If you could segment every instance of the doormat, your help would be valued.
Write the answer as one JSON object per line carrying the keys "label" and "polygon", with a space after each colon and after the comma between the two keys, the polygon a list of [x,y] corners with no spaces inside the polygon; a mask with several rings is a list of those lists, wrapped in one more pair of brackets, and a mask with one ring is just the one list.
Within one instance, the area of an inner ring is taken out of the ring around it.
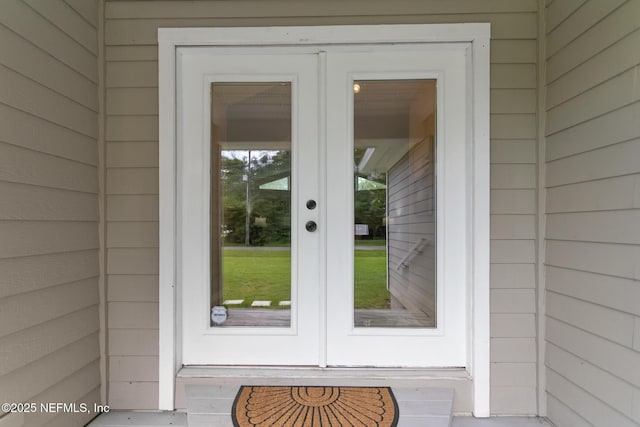
{"label": "doormat", "polygon": [[379,427],[395,427],[398,421],[399,413],[396,401],[390,387],[333,387],[311,386],[242,386],[238,392],[233,404],[232,413],[234,427],[331,427],[354,426]]}

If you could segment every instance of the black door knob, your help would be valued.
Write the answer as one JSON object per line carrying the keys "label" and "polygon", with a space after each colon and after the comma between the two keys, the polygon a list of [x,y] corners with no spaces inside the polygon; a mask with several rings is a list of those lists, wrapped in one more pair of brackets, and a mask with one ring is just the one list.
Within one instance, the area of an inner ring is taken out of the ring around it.
{"label": "black door knob", "polygon": [[306,203],[306,205],[307,209],[312,210],[316,208],[317,204],[315,200],[308,200]]}
{"label": "black door knob", "polygon": [[316,231],[317,227],[317,226],[316,222],[312,221],[308,221],[305,226],[306,230],[310,232],[312,232]]}

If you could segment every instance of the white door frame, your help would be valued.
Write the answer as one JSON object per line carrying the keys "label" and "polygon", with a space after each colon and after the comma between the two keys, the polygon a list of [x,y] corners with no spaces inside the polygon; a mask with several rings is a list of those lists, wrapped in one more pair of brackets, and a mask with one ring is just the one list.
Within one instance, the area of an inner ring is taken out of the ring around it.
{"label": "white door frame", "polygon": [[420,24],[412,25],[285,27],[205,28],[162,28],[158,30],[159,54],[159,184],[160,190],[159,213],[160,218],[159,329],[159,410],[175,410],[175,381],[178,370],[182,367],[181,307],[180,266],[179,253],[176,249],[179,214],[177,208],[177,192],[176,65],[176,48],[184,46],[287,46],[346,44],[430,43],[467,43],[469,57],[467,75],[470,91],[467,105],[469,122],[467,143],[468,161],[467,167],[472,178],[468,185],[468,222],[469,262],[467,266],[468,318],[468,340],[467,369],[473,380],[473,411],[475,416],[485,417],[490,415],[489,288],[489,51],[490,24]]}

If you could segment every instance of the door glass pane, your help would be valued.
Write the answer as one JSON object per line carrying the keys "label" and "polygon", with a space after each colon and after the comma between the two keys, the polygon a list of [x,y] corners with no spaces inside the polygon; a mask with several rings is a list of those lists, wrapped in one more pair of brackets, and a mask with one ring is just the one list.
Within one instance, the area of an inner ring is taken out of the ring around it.
{"label": "door glass pane", "polygon": [[432,328],[436,326],[436,283],[435,148],[436,80],[386,80],[382,81],[358,81],[354,83],[354,244],[354,318],[356,327],[411,327]]}
{"label": "door glass pane", "polygon": [[212,163],[211,226],[211,327],[243,326],[289,327],[291,313],[291,83],[212,83]]}

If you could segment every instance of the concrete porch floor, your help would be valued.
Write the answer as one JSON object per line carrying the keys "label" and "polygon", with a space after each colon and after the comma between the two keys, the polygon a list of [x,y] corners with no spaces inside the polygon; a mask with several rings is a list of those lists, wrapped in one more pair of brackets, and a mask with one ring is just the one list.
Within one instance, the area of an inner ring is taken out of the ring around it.
{"label": "concrete porch floor", "polygon": [[[187,413],[154,412],[114,411],[109,413],[102,414],[87,425],[87,427],[129,427],[133,426],[140,427],[187,427]],[[456,416],[453,419],[452,427],[552,427],[552,424],[542,418],[530,417],[496,417],[480,419],[469,417]],[[231,420],[229,420],[229,426],[231,426]]]}

